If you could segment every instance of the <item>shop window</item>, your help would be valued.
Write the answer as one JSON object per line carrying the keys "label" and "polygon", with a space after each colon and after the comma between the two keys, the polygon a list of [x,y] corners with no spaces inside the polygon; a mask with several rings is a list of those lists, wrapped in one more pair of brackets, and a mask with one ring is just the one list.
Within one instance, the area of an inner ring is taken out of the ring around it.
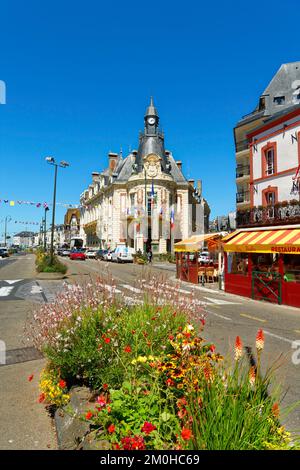
{"label": "shop window", "polygon": [[284,281],[287,282],[296,282],[300,283],[300,256],[298,255],[291,255],[287,254],[285,255],[284,256]]}
{"label": "shop window", "polygon": [[248,273],[248,254],[246,253],[229,253],[227,258],[228,274],[234,274],[247,275]]}
{"label": "shop window", "polygon": [[271,272],[279,272],[278,254],[265,253],[263,254],[252,254],[252,262],[253,266],[252,270],[255,271],[270,273]]}

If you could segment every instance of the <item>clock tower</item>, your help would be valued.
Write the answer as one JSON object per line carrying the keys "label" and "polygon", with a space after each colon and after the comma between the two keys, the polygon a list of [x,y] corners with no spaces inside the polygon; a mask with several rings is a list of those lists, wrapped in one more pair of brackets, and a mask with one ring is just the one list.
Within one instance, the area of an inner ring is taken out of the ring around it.
{"label": "clock tower", "polygon": [[153,102],[153,98],[151,96],[150,103],[150,104],[146,111],[145,118],[144,116],[145,126],[145,134],[148,135],[156,135],[158,131],[159,117],[156,109],[154,106]]}

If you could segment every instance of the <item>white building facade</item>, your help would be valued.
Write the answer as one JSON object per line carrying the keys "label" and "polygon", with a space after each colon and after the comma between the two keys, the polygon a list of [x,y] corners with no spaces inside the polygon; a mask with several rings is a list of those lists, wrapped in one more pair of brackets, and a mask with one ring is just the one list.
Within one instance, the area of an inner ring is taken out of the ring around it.
{"label": "white building facade", "polygon": [[112,249],[119,245],[126,245],[142,251],[150,249],[155,253],[166,253],[172,251],[174,243],[195,234],[204,232],[204,216],[205,202],[200,191],[195,190],[193,180],[186,180],[182,172],[181,161],[175,161],[171,152],[165,150],[163,133],[158,129],[159,117],[152,100],[147,110],[144,119],[145,126],[144,131],[140,134],[138,151],[133,151],[124,159],[122,154],[108,153],[108,168],[100,173],[96,172],[92,174],[92,181],[88,188],[83,192],[80,199],[81,211],[81,217],[80,221],[81,233],[87,247],[92,247]]}

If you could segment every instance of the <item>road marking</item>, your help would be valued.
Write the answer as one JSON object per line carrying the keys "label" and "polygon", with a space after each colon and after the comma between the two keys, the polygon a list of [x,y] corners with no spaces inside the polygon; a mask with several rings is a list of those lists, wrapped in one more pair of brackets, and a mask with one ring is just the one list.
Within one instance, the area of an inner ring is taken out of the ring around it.
{"label": "road marking", "polygon": [[254,320],[262,322],[266,322],[267,320],[259,318],[245,314],[241,314],[239,315],[253,320]]}
{"label": "road marking", "polygon": [[224,300],[220,300],[218,299],[203,297],[210,302],[211,302],[217,305],[239,305],[239,303],[226,301]]}
{"label": "road marking", "polygon": [[130,285],[126,285],[122,284],[121,286],[124,288],[125,288],[135,293],[139,293],[137,294],[143,293],[143,291]]}
{"label": "road marking", "polygon": [[20,280],[7,280],[3,281],[11,285],[12,284],[22,281],[22,279],[18,279]]}
{"label": "road marking", "polygon": [[104,288],[110,292],[119,293],[123,292],[122,291],[110,285],[104,285]]}
{"label": "road marking", "polygon": [[37,285],[33,285],[30,292],[32,294],[38,294],[42,293],[43,290],[42,287],[41,287]]}
{"label": "road marking", "polygon": [[294,340],[290,340],[284,337],[282,337],[278,335],[268,332],[269,331],[264,331],[264,334],[281,340],[289,343],[293,345],[294,344]]}
{"label": "road marking", "polygon": [[0,297],[4,297],[10,295],[10,294],[13,289],[13,287],[1,287],[0,290]]}
{"label": "road marking", "polygon": [[228,321],[232,321],[232,319],[228,317],[218,314],[214,312],[209,311],[207,310],[208,313],[216,316],[223,319]]}

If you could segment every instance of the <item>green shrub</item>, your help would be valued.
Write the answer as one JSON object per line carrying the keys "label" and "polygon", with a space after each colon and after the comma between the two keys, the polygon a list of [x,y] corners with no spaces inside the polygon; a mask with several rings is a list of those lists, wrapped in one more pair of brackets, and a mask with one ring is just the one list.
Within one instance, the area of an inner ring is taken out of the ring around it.
{"label": "green shrub", "polygon": [[59,261],[57,257],[53,256],[53,263],[51,263],[51,256],[43,252],[39,252],[38,254],[37,252],[36,262],[36,266],[37,272],[59,273],[64,274],[67,272],[67,268],[64,264]]}

